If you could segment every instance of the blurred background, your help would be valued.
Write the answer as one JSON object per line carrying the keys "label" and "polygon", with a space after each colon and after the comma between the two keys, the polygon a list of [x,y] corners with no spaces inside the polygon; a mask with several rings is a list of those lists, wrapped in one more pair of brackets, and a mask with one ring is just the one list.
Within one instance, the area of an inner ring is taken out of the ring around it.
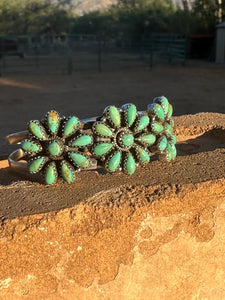
{"label": "blurred background", "polygon": [[107,105],[121,105],[131,101],[142,111],[156,96],[165,95],[174,106],[174,114],[178,115],[209,111],[225,113],[225,0],[29,0],[0,0],[0,157],[5,157],[12,148],[5,144],[4,135],[26,129],[26,122],[32,119],[41,119],[49,109],[56,109],[62,114],[78,116],[82,118],[99,115]]}

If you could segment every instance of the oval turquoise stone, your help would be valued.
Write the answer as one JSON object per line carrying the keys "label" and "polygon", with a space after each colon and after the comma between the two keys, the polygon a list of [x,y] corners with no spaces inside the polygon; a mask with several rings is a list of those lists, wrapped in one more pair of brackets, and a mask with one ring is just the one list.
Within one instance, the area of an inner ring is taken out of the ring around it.
{"label": "oval turquoise stone", "polygon": [[150,161],[150,157],[147,151],[142,148],[139,147],[138,150],[139,157],[141,162],[144,163],[148,163]]}
{"label": "oval turquoise stone", "polygon": [[176,145],[177,140],[175,135],[172,134],[171,137],[174,145],[175,143]]}
{"label": "oval turquoise stone", "polygon": [[131,175],[135,172],[136,166],[135,161],[132,155],[130,153],[127,158],[126,165],[125,164],[125,169],[127,173],[127,174]]}
{"label": "oval turquoise stone", "polygon": [[70,153],[70,156],[74,163],[80,167],[83,168],[87,168],[89,165],[89,160],[87,159],[88,158],[78,153]]}
{"label": "oval turquoise stone", "polygon": [[160,104],[157,103],[153,103],[153,104],[148,105],[148,113],[152,115],[156,115],[155,116],[159,118],[157,119],[164,120],[165,116],[164,111]]}
{"label": "oval turquoise stone", "polygon": [[72,142],[72,146],[76,147],[80,147],[85,146],[91,144],[92,140],[91,136],[87,135],[84,135],[77,138],[77,139]]}
{"label": "oval turquoise stone", "polygon": [[153,122],[152,124],[151,122],[151,128],[154,133],[158,133],[157,134],[162,132],[164,128],[163,125],[157,122]]}
{"label": "oval turquoise stone", "polygon": [[137,131],[141,131],[142,130],[148,126],[150,119],[149,121],[149,117],[144,115],[144,117],[143,115],[140,119],[137,127]]}
{"label": "oval turquoise stone", "polygon": [[96,124],[95,129],[97,133],[103,136],[107,136],[108,137],[112,136],[112,132],[106,125],[99,123],[100,124]]}
{"label": "oval turquoise stone", "polygon": [[41,140],[45,140],[47,135],[42,125],[38,122],[30,121],[28,127],[29,131],[36,137]]}
{"label": "oval turquoise stone", "polygon": [[120,126],[121,121],[120,114],[118,110],[115,106],[110,106],[109,109],[109,115],[111,120],[114,124],[116,127]]}
{"label": "oval turquoise stone", "polygon": [[170,143],[169,145],[168,143],[166,153],[166,159],[167,161],[171,161],[172,157],[172,154],[173,150]]}
{"label": "oval turquoise stone", "polygon": [[42,167],[45,161],[45,158],[44,157],[40,157],[36,159],[35,159],[32,161],[30,163],[28,168],[30,173],[34,173],[39,172],[39,171]]}
{"label": "oval turquoise stone", "polygon": [[132,134],[124,134],[122,137],[122,142],[125,147],[128,147],[132,145],[134,141],[134,138]]}
{"label": "oval turquoise stone", "polygon": [[168,99],[164,96],[160,97],[158,97],[153,100],[154,103],[157,103],[161,105],[163,109],[165,114],[169,113],[168,112],[169,103]]}
{"label": "oval turquoise stone", "polygon": [[69,166],[64,160],[61,164],[61,174],[63,178],[67,183],[71,183],[74,179],[74,171],[73,173],[70,166],[69,168]]}
{"label": "oval turquoise stone", "polygon": [[171,146],[171,158],[174,159],[176,158],[177,154],[176,146],[173,144]]}
{"label": "oval turquoise stone", "polygon": [[175,124],[173,119],[171,118],[169,121],[170,126],[173,128]]}
{"label": "oval turquoise stone", "polygon": [[41,146],[37,144],[34,142],[27,140],[26,140],[21,143],[21,147],[25,152],[30,153],[36,153],[40,151],[41,151]]}
{"label": "oval turquoise stone", "polygon": [[55,111],[50,111],[47,116],[47,121],[49,130],[54,134],[57,133],[59,127],[60,119],[58,113]]}
{"label": "oval turquoise stone", "polygon": [[172,126],[168,124],[167,123],[165,130],[165,131],[167,135],[171,135],[172,133]]}
{"label": "oval turquoise stone", "polygon": [[109,143],[102,143],[98,144],[98,145],[94,147],[94,154],[98,155],[99,156],[106,154],[113,146],[113,144]]}
{"label": "oval turquoise stone", "polygon": [[58,176],[57,175],[57,171],[55,163],[54,162],[50,164],[49,164],[47,168],[46,169],[45,174],[45,178],[46,184],[50,184],[49,185],[54,183],[55,182],[56,182]]}
{"label": "oval turquoise stone", "polygon": [[160,151],[164,151],[166,149],[167,145],[167,139],[165,136],[161,138],[158,143],[158,147]]}
{"label": "oval turquoise stone", "polygon": [[61,154],[61,148],[59,144],[55,141],[53,141],[53,142],[49,144],[48,148],[49,152],[52,156],[57,156]]}
{"label": "oval turquoise stone", "polygon": [[121,154],[122,153],[118,152],[114,154],[111,158],[108,163],[108,167],[109,171],[113,172],[116,171],[117,168],[119,167],[121,159]]}
{"label": "oval turquoise stone", "polygon": [[173,108],[171,104],[169,104],[167,116],[169,118],[172,116],[173,112]]}
{"label": "oval turquoise stone", "polygon": [[137,110],[136,106],[132,104],[129,105],[129,103],[126,108],[126,112],[128,125],[130,127],[134,122],[136,118]]}
{"label": "oval turquoise stone", "polygon": [[73,116],[74,117],[70,117],[66,122],[64,128],[64,135],[65,137],[69,136],[75,132],[78,126],[79,121],[77,117]]}
{"label": "oval turquoise stone", "polygon": [[156,139],[155,135],[151,134],[145,134],[141,136],[141,142],[142,142],[150,146],[151,145],[153,145],[155,143]]}

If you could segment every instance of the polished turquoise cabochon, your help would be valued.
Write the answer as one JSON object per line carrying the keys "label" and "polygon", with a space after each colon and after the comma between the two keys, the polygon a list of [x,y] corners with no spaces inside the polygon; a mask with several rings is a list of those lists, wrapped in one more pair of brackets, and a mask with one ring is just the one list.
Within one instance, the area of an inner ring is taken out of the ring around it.
{"label": "polished turquoise cabochon", "polygon": [[57,177],[57,173],[56,164],[53,162],[49,164],[46,169],[45,174],[45,178],[46,184],[52,184],[56,182],[58,175]]}
{"label": "polished turquoise cabochon", "polygon": [[62,150],[61,152],[61,148],[59,144],[57,143],[59,142],[54,141],[50,143],[48,147],[48,149],[49,153],[53,156],[57,156],[61,154]]}
{"label": "polished turquoise cabochon", "polygon": [[105,125],[101,123],[99,123],[95,125],[95,129],[97,133],[103,136],[109,137],[112,136],[112,132],[109,127],[108,127]]}
{"label": "polished turquoise cabochon", "polygon": [[73,116],[69,118],[66,122],[64,126],[64,135],[65,137],[69,136],[74,133],[77,129],[79,122],[78,118],[74,116]]}
{"label": "polished turquoise cabochon", "polygon": [[92,139],[91,136],[87,135],[82,135],[84,136],[81,136],[76,139],[72,142],[72,146],[77,147],[81,147],[89,145],[92,143]]}
{"label": "polished turquoise cabochon", "polygon": [[69,165],[69,164],[64,161],[62,161],[61,164],[61,174],[63,178],[67,183],[71,183],[74,179],[74,173],[72,171],[70,166]]}
{"label": "polished turquoise cabochon", "polygon": [[139,149],[137,149],[140,160],[142,163],[148,163],[150,161],[150,157],[147,151],[144,149],[140,147],[137,148]]}
{"label": "polished turquoise cabochon", "polygon": [[133,144],[134,140],[134,138],[132,134],[123,134],[122,138],[122,142],[125,147],[129,147]]}
{"label": "polished turquoise cabochon", "polygon": [[39,172],[39,171],[42,167],[44,163],[45,163],[47,159],[44,157],[39,157],[33,160],[28,164],[28,168],[30,173],[35,173]]}
{"label": "polished turquoise cabochon", "polygon": [[126,114],[127,118],[128,126],[129,127],[133,124],[136,118],[137,110],[136,106],[132,104],[129,105],[128,103],[126,110]]}
{"label": "polished turquoise cabochon", "polygon": [[160,151],[164,151],[166,149],[167,145],[167,139],[164,135],[162,138],[160,138],[159,142],[157,144]]}
{"label": "polished turquoise cabochon", "polygon": [[148,145],[149,146],[154,144],[156,140],[156,136],[152,134],[143,134],[140,139],[141,139],[141,143],[142,141],[143,143]]}
{"label": "polished turquoise cabochon", "polygon": [[108,167],[109,171],[113,172],[116,171],[117,168],[119,167],[121,159],[121,154],[120,152],[116,152],[110,159],[108,163]]}
{"label": "polished turquoise cabochon", "polygon": [[161,133],[164,129],[163,125],[157,122],[153,122],[152,124],[151,122],[151,128],[153,132],[157,134]]}
{"label": "polished turquoise cabochon", "polygon": [[171,104],[169,104],[167,116],[168,118],[172,118],[171,117],[173,113],[173,108]]}
{"label": "polished turquoise cabochon", "polygon": [[28,140],[25,140],[21,143],[21,147],[25,152],[30,153],[36,153],[42,150],[42,149],[41,145],[39,145],[36,143],[32,141]]}
{"label": "polished turquoise cabochon", "polygon": [[127,173],[127,174],[131,175],[135,172],[136,166],[135,161],[132,155],[130,154],[128,154],[125,166],[125,170]]}
{"label": "polished turquoise cabochon", "polygon": [[163,120],[164,120],[165,116],[164,111],[160,104],[156,103],[155,103],[148,105],[147,110],[149,114],[157,117],[158,119]]}
{"label": "polished turquoise cabochon", "polygon": [[59,126],[60,122],[60,118],[57,112],[55,111],[50,111],[47,115],[47,121],[49,130],[54,134],[57,133]]}
{"label": "polished turquoise cabochon", "polygon": [[43,127],[39,122],[40,121],[30,121],[28,125],[28,128],[31,133],[36,137],[41,140],[45,140],[47,136],[47,135]]}
{"label": "polished turquoise cabochon", "polygon": [[120,126],[121,122],[120,114],[118,110],[115,106],[110,106],[108,112],[111,120],[116,127]]}
{"label": "polished turquoise cabochon", "polygon": [[74,163],[80,167],[83,168],[87,168],[89,166],[89,162],[88,158],[81,154],[77,153],[70,153],[70,156]]}
{"label": "polished turquoise cabochon", "polygon": [[153,100],[154,103],[157,103],[161,105],[164,111],[165,115],[168,113],[169,102],[167,98],[164,96],[160,96],[162,97],[158,97]]}
{"label": "polished turquoise cabochon", "polygon": [[150,121],[148,116],[146,115],[145,115],[141,117],[138,123],[137,130],[137,131],[141,131],[142,130],[148,126],[149,122]]}
{"label": "polished turquoise cabochon", "polygon": [[106,154],[113,146],[113,144],[109,143],[101,143],[97,145],[94,148],[94,154],[100,156]]}

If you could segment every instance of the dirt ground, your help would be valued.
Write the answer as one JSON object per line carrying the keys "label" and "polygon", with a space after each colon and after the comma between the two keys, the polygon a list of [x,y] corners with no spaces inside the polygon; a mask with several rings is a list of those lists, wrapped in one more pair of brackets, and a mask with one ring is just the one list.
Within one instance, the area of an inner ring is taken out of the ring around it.
{"label": "dirt ground", "polygon": [[83,118],[99,115],[107,105],[117,105],[118,107],[125,103],[130,102],[136,104],[139,110],[144,110],[149,102],[150,104],[153,98],[162,94],[168,97],[174,108],[174,115],[193,114],[199,112],[216,112],[225,113],[225,66],[220,66],[213,63],[204,63],[197,61],[189,61],[186,66],[174,65],[175,66],[161,65],[157,66],[150,70],[148,68],[98,73],[89,72],[75,73],[71,75],[38,74],[34,75],[26,74],[0,78],[0,158],[6,157],[13,147],[6,145],[4,138],[7,135],[14,132],[25,130],[27,121],[34,119],[41,119],[49,109],[56,109],[60,114],[73,115]]}

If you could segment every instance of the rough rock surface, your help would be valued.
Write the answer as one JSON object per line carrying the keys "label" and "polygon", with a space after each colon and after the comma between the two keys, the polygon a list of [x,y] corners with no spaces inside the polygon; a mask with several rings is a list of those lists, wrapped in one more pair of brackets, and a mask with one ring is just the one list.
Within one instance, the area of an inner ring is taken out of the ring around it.
{"label": "rough rock surface", "polygon": [[7,166],[5,161],[0,162],[0,214],[1,218],[0,237],[0,299],[141,299],[225,299],[224,279],[225,259],[225,115],[206,113],[175,118],[178,141],[178,157],[174,163],[168,164],[154,160],[146,168],[140,167],[132,177],[121,174],[113,175],[90,171],[78,173],[76,183],[69,185],[59,182],[53,186],[45,186],[26,176],[12,173]]}

